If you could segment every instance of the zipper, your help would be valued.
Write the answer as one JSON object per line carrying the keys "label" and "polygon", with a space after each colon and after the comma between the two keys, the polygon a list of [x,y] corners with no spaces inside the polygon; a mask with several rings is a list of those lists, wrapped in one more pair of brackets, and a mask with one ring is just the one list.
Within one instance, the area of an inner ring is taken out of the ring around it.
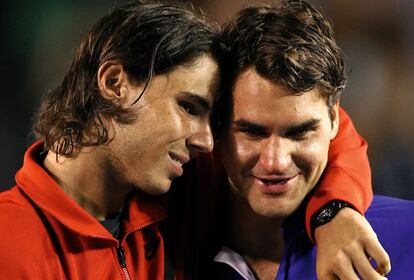
{"label": "zipper", "polygon": [[116,250],[117,250],[117,254],[119,263],[121,268],[123,272],[123,274],[126,280],[131,280],[131,279],[126,266],[126,257],[124,249],[122,246],[118,246]]}
{"label": "zipper", "polygon": [[[120,245],[116,248],[117,253],[118,261],[123,272],[124,278],[127,280],[131,280],[131,278],[127,269],[126,264],[126,257],[124,248]],[[158,223],[160,221],[164,219],[165,219],[166,215],[163,215],[163,216],[156,219],[150,223],[142,225],[138,227],[133,228],[133,229],[126,232],[122,237],[119,242],[119,244],[123,244],[121,243],[126,239],[128,235],[136,231],[142,230],[144,228],[152,224]]]}

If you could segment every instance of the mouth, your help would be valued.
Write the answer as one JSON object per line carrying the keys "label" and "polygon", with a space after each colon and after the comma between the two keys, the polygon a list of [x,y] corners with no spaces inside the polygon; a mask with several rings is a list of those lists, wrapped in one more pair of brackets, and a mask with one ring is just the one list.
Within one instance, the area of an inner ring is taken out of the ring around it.
{"label": "mouth", "polygon": [[189,161],[189,157],[187,156],[171,152],[168,153],[168,154],[173,164],[173,169],[176,176],[178,177],[182,175],[183,171],[182,165],[188,162]]}
{"label": "mouth", "polygon": [[271,175],[267,176],[253,176],[254,179],[259,186],[260,189],[263,193],[271,195],[280,195],[288,191],[291,187],[295,178],[299,175],[297,174],[290,176],[275,176]]}
{"label": "mouth", "polygon": [[278,179],[263,179],[257,178],[260,180],[266,185],[281,185],[286,183],[292,178]]}
{"label": "mouth", "polygon": [[171,159],[179,165],[181,166],[189,161],[189,157],[184,155],[181,155],[176,153],[170,152],[169,155]]}

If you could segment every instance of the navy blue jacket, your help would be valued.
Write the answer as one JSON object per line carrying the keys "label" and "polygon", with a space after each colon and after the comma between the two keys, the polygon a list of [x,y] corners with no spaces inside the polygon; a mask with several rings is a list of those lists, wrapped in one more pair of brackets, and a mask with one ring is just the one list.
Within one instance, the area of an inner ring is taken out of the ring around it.
{"label": "navy blue jacket", "polygon": [[[387,276],[389,280],[414,279],[414,201],[411,201],[376,195],[371,205],[366,214],[366,217],[377,234],[380,241],[389,255],[392,263],[392,270]],[[285,242],[285,251],[277,274],[274,280],[295,280],[300,279],[313,280],[317,280],[316,271],[316,248],[309,240],[305,231],[303,213],[295,213],[286,220],[283,230]],[[239,273],[227,264],[219,263],[215,262],[212,266],[215,275],[214,279],[244,279]]]}

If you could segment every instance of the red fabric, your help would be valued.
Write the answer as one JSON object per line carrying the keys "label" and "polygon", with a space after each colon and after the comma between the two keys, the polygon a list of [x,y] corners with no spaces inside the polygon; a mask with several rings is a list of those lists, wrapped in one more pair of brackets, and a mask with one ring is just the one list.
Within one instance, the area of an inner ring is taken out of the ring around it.
{"label": "red fabric", "polygon": [[[116,249],[120,244],[100,223],[74,202],[36,162],[34,158],[42,147],[38,142],[30,148],[26,154],[23,168],[16,175],[17,186],[0,194],[0,262],[3,266],[0,270],[0,279],[124,279],[117,257]],[[220,225],[214,225],[214,216],[223,215],[219,208],[214,207],[219,203],[220,198],[216,196],[223,184],[224,174],[218,163],[212,164],[212,155],[204,155],[187,167],[186,176],[179,179],[177,187],[172,189],[170,214],[173,227],[180,232],[170,231],[178,236],[171,237],[172,244],[178,244],[178,258],[176,279],[183,279],[185,275],[194,275],[201,272],[192,271],[206,260],[217,250],[206,241],[219,238],[223,235]],[[331,143],[327,169],[307,207],[306,222],[308,233],[310,233],[309,221],[312,214],[332,199],[344,200],[363,214],[372,200],[370,169],[366,153],[367,144],[358,134],[346,113],[340,109],[340,128],[337,136]],[[126,252],[127,268],[132,279],[164,279],[164,242],[158,227],[158,222],[164,219],[166,214],[163,208],[149,197],[141,200],[135,195],[127,205],[129,214],[124,226],[128,236],[121,241]],[[144,247],[150,237],[141,229],[150,229],[160,241],[154,256],[150,261],[146,260]]]}
{"label": "red fabric", "polygon": [[[163,279],[164,271],[164,244],[157,223],[165,218],[166,212],[162,204],[147,198],[143,199],[133,196],[127,204],[127,215],[122,225],[125,233],[120,242],[116,239],[95,219],[66,194],[35,160],[42,148],[42,144],[38,142],[29,148],[25,156],[24,165],[18,172],[16,176],[17,185],[11,189],[0,194],[0,261],[1,265],[0,274],[0,279],[125,279],[124,273],[121,268],[118,260],[116,248],[120,245],[125,249],[127,269],[131,279]],[[153,258],[146,260],[144,246],[155,239],[159,241],[153,252]]]}
{"label": "red fabric", "polygon": [[340,108],[339,115],[340,119],[339,130],[337,136],[331,143],[328,158],[328,164],[324,174],[314,194],[308,204],[306,211],[306,227],[308,235],[312,240],[310,225],[310,217],[331,200],[342,200],[352,205],[359,213],[364,214],[371,202],[373,197],[371,182],[371,172],[367,154],[367,143],[357,132],[350,118],[344,110]]}

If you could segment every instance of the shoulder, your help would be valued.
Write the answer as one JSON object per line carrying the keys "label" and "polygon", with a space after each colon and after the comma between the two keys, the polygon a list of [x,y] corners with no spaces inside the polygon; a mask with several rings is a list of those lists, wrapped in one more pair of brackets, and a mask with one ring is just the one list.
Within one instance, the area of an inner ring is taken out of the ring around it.
{"label": "shoulder", "polygon": [[[413,214],[414,208],[414,201],[410,200],[401,199],[393,197],[379,195],[375,195],[371,205],[367,212],[367,218],[375,218],[379,215],[383,215],[383,218],[389,219],[396,215],[409,214],[409,213]],[[409,215],[404,218],[410,219],[414,219],[414,215]]]}
{"label": "shoulder", "polygon": [[414,232],[414,201],[396,198],[387,196],[375,195],[371,205],[366,213],[366,219],[370,222],[374,229],[377,228],[383,231],[395,229],[401,227],[406,231]]}
{"label": "shoulder", "polygon": [[[19,187],[16,186],[7,191],[0,193],[0,225],[1,231],[0,242],[6,236],[10,236],[15,238],[21,235],[27,236],[40,237],[39,235],[46,234],[47,232],[40,214],[41,210],[36,207],[34,203],[29,199]],[[37,236],[33,236],[36,232]]]}
{"label": "shoulder", "polygon": [[36,210],[30,200],[19,188],[20,187],[15,186],[9,190],[0,193],[0,226],[4,228],[6,226],[11,230],[13,230],[14,226],[18,227],[23,226],[28,226],[32,229],[32,225],[35,225],[37,221],[40,221],[38,214]]}
{"label": "shoulder", "polygon": [[[29,268],[35,268],[35,264],[39,261],[39,257],[41,254],[47,232],[40,217],[34,207],[26,196],[21,191],[18,187],[14,187],[7,191],[0,193],[0,249],[0,263],[8,263],[9,269],[26,270]],[[2,269],[0,275],[5,271]]]}
{"label": "shoulder", "polygon": [[370,223],[377,235],[382,245],[389,255],[393,265],[390,275],[390,279],[410,279],[412,268],[412,261],[414,258],[414,201],[407,200],[384,196],[374,196],[374,199],[366,214],[367,219]]}

